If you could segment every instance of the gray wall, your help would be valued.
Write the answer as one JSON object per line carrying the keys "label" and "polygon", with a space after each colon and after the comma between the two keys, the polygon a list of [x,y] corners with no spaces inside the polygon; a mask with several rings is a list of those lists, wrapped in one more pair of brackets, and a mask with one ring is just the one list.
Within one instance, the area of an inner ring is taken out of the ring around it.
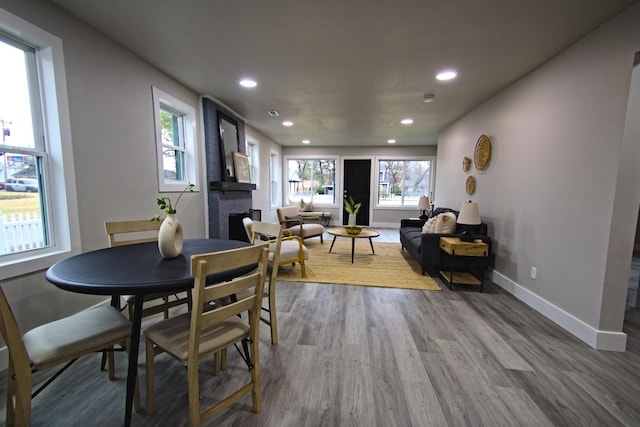
{"label": "gray wall", "polygon": [[[633,245],[640,194],[638,190],[638,164],[639,136],[630,132],[623,138],[634,56],[640,49],[640,4],[636,3],[632,8],[588,35],[562,53],[449,126],[439,137],[436,200],[455,207],[468,198],[464,190],[466,175],[459,166],[464,155],[473,157],[475,142],[482,133],[490,136],[493,143],[493,154],[490,166],[485,172],[469,171],[477,178],[477,191],[471,198],[479,203],[482,219],[490,224],[490,233],[495,240],[496,258],[494,280],[596,348],[624,348],[625,336],[621,333],[631,253]],[[530,279],[531,267],[537,267],[537,280]]]}

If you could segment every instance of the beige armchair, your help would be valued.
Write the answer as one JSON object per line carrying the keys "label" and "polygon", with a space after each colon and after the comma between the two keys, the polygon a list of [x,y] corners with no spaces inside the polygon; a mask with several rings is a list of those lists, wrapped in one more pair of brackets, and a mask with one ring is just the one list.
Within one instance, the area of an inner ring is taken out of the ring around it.
{"label": "beige armchair", "polygon": [[284,229],[289,231],[294,235],[300,236],[303,239],[305,239],[319,236],[322,244],[323,242],[323,234],[325,230],[320,217],[306,217],[303,219],[311,222],[304,223],[301,215],[297,206],[287,206],[279,208],[276,210],[279,223],[283,226]]}

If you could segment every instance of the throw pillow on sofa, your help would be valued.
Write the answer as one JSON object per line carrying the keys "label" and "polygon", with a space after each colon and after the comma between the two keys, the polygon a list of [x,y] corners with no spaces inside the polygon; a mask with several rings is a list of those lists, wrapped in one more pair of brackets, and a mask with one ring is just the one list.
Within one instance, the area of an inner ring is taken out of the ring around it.
{"label": "throw pillow on sofa", "polygon": [[435,231],[435,225],[437,221],[437,215],[433,217],[428,219],[423,226],[422,231],[422,233],[434,233]]}
{"label": "throw pillow on sofa", "polygon": [[456,226],[456,222],[457,216],[452,212],[446,212],[438,215],[429,219],[424,225],[422,231],[424,233],[451,234],[455,232]]}
{"label": "throw pillow on sofa", "polygon": [[457,218],[455,214],[451,212],[446,212],[438,215],[438,220],[435,228],[435,232],[439,234],[450,234],[455,232],[456,226],[456,222]]}

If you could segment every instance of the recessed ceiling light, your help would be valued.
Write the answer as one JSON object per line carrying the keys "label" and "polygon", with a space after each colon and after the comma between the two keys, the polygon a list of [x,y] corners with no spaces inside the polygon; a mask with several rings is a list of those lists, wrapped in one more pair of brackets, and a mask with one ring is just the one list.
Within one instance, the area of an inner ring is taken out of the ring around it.
{"label": "recessed ceiling light", "polygon": [[238,83],[242,86],[246,88],[253,88],[257,86],[257,82],[251,79],[243,79]]}
{"label": "recessed ceiling light", "polygon": [[283,121],[282,124],[284,126],[289,127],[293,126],[294,123],[291,121],[286,120],[288,121]]}
{"label": "recessed ceiling light", "polygon": [[387,143],[391,144],[395,144],[396,142],[396,140],[394,139],[389,139],[388,138]]}
{"label": "recessed ceiling light", "polygon": [[453,70],[447,70],[442,72],[441,72],[436,75],[436,79],[440,80],[441,81],[445,81],[453,79],[457,76],[457,72]]}
{"label": "recessed ceiling light", "polygon": [[279,115],[278,111],[274,110],[268,110],[267,113],[272,117],[278,117]]}
{"label": "recessed ceiling light", "polygon": [[303,142],[301,143],[306,144],[310,144],[311,141],[307,139],[305,139],[301,141]]}
{"label": "recessed ceiling light", "polygon": [[413,119],[409,118],[404,118],[406,119],[402,119],[401,122],[403,124],[408,125],[413,123]]}

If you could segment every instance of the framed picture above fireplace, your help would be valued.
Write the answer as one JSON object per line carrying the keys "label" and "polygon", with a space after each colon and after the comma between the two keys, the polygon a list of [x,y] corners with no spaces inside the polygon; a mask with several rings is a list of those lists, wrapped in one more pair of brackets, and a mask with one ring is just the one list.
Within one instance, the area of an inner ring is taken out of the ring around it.
{"label": "framed picture above fireplace", "polygon": [[218,120],[221,156],[222,181],[236,181],[234,166],[233,152],[240,152],[240,139],[238,129],[238,122],[231,117],[219,111],[218,112]]}

